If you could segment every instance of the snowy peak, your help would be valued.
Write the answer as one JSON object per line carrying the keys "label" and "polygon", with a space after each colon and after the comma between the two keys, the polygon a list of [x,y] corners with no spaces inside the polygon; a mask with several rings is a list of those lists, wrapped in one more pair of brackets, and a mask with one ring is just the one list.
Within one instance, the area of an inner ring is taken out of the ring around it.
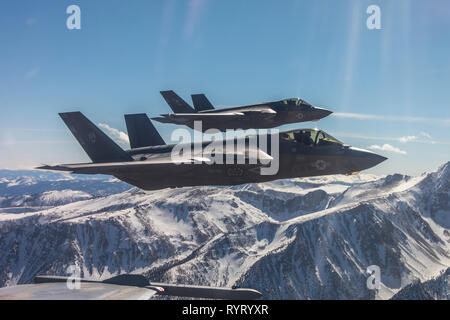
{"label": "snowy peak", "polygon": [[105,176],[73,176],[59,173],[28,171],[24,170],[18,171],[0,170],[0,214],[3,212],[13,213],[38,211],[44,208],[51,207],[102,196],[122,192],[132,187],[125,183],[117,181]]}
{"label": "snowy peak", "polygon": [[438,276],[433,279],[422,282],[420,281],[415,281],[407,286],[401,290],[390,299],[395,300],[450,300],[450,268],[448,268]]}

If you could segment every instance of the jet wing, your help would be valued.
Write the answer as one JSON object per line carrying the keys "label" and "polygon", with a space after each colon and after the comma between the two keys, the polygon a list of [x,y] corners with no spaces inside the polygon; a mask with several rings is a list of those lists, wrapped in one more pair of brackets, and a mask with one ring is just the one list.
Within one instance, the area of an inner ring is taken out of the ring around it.
{"label": "jet wing", "polygon": [[[131,171],[145,171],[146,173],[158,175],[169,170],[173,173],[185,171],[190,169],[192,164],[202,162],[209,164],[215,161],[210,157],[201,155],[189,154],[174,161],[170,155],[141,161],[114,162],[102,163],[63,164],[54,166],[46,165],[36,168],[41,170],[64,171],[80,174],[109,174],[113,175]],[[233,153],[237,156],[240,155],[245,159],[247,163],[257,164],[261,160],[267,163],[273,159],[270,155],[260,149],[241,149]],[[215,149],[216,154],[220,152],[227,153],[219,148]]]}
{"label": "jet wing", "polygon": [[174,123],[174,122],[183,124],[188,123],[194,121],[225,121],[242,119],[248,116],[263,116],[271,118],[277,114],[274,110],[268,107],[263,107],[255,108],[254,107],[247,109],[241,109],[234,111],[230,110],[221,112],[207,112],[209,111],[194,113],[184,113],[166,114],[162,114],[161,117],[156,117],[151,119],[163,123]]}
{"label": "jet wing", "polygon": [[[0,300],[147,300],[156,295],[202,298],[217,299],[241,299],[246,300],[253,299],[257,299],[261,297],[261,293],[255,290],[247,288],[228,288],[182,285],[149,282],[147,278],[142,275],[134,274],[121,274],[105,280],[91,280],[79,278],[78,279],[60,276],[38,276],[34,278],[33,284],[15,286],[0,288]],[[75,286],[75,280],[78,286],[80,287]]]}
{"label": "jet wing", "polygon": [[0,288],[0,300],[148,300],[158,292],[154,289],[149,288],[110,284],[98,282],[80,282],[80,289],[69,289],[65,282],[55,282],[53,283],[45,283],[22,285]]}
{"label": "jet wing", "polygon": [[152,118],[152,119],[162,123],[170,123],[174,121],[181,123],[185,123],[195,121],[219,121],[236,119],[241,118],[245,116],[245,114],[240,112],[228,112],[226,113],[191,113],[169,114],[164,114],[159,117]]}
{"label": "jet wing", "polygon": [[268,115],[266,114],[274,115],[277,113],[276,111],[270,108],[264,107],[260,107],[262,108],[253,108],[248,110],[240,111],[243,113],[247,115],[254,114],[263,114]]}
{"label": "jet wing", "polygon": [[144,170],[150,174],[153,170],[156,174],[167,169],[173,170],[180,169],[186,169],[186,166],[189,165],[195,161],[205,161],[209,159],[200,157],[196,157],[191,159],[182,159],[182,164],[177,163],[169,159],[162,158],[140,161],[121,162],[99,163],[64,164],[52,166],[46,165],[36,168],[41,170],[64,171],[80,174],[111,174],[120,173],[128,171],[133,171]]}

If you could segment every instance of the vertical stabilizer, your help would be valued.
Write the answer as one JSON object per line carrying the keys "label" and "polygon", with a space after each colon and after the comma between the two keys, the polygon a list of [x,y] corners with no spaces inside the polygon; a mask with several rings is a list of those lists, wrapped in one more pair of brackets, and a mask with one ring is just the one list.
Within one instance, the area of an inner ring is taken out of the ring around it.
{"label": "vertical stabilizer", "polygon": [[193,94],[191,96],[194,107],[197,111],[201,111],[214,109],[213,105],[210,102],[204,94]]}
{"label": "vertical stabilizer", "polygon": [[171,109],[172,109],[174,113],[194,113],[196,112],[193,108],[174,92],[175,91],[169,90],[171,91],[162,91],[160,92],[163,97],[169,105]]}
{"label": "vertical stabilizer", "polygon": [[67,113],[59,113],[60,116],[92,161],[97,163],[106,162],[113,162],[132,161],[131,156],[127,153],[110,138],[96,126],[80,112],[69,112]]}
{"label": "vertical stabilizer", "polygon": [[142,114],[128,114],[124,116],[125,118],[131,148],[138,148],[152,146],[161,145],[165,145],[165,143],[161,136],[151,122],[147,115],[144,113]]}

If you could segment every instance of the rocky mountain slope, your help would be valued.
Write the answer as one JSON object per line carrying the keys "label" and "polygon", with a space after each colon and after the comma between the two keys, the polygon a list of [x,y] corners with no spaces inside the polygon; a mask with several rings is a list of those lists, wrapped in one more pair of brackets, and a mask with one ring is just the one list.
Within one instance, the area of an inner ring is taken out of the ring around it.
{"label": "rocky mountain slope", "polygon": [[[416,177],[393,175],[379,178],[365,175],[341,176],[286,180],[233,187],[203,187],[172,189],[148,192],[133,189],[100,197],[83,198],[83,194],[73,194],[69,204],[46,207],[33,212],[0,210],[0,286],[29,282],[37,273],[64,275],[68,265],[75,264],[80,266],[85,277],[107,277],[112,274],[128,272],[141,273],[154,281],[225,286],[243,286],[258,289],[266,299],[387,299],[412,282],[419,280],[428,280],[450,266],[450,205],[449,200],[450,162],[435,171]],[[368,290],[366,268],[372,265],[380,266],[382,286],[377,290]],[[82,189],[64,188],[63,190],[87,192]],[[49,191],[44,188],[39,195]]]}
{"label": "rocky mountain slope", "polygon": [[450,300],[450,267],[447,270],[438,276],[430,280],[424,282],[416,281],[408,285],[397,293],[390,299],[395,300]]}

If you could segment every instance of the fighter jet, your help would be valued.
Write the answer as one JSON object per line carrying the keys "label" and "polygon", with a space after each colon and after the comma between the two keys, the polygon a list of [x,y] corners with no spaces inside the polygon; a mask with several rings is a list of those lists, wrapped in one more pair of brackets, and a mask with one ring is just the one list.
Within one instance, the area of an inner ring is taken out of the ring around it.
{"label": "fighter jet", "polygon": [[222,131],[231,129],[273,128],[285,124],[309,121],[317,121],[327,116],[333,112],[322,108],[313,106],[307,102],[299,98],[294,98],[267,102],[250,105],[227,108],[215,109],[204,94],[191,95],[195,108],[193,108],[173,91],[161,91],[162,95],[173,111],[173,114],[163,114],[159,117],[151,118],[162,123],[170,123],[182,125],[195,129],[194,124],[195,121],[202,121],[200,131],[205,131],[212,128]]}
{"label": "fighter jet", "polygon": [[[79,174],[102,174],[111,175],[134,186],[146,190],[191,186],[220,185],[235,185],[289,178],[339,174],[350,174],[373,167],[387,159],[370,151],[347,146],[322,130],[314,129],[300,129],[271,134],[266,137],[258,136],[256,151],[248,147],[241,148],[237,147],[243,139],[247,146],[254,137],[248,136],[223,141],[225,147],[222,153],[223,158],[243,161],[225,161],[221,163],[213,152],[207,154],[205,150],[211,146],[211,142],[177,144],[171,145],[165,144],[145,114],[126,116],[131,144],[134,148],[125,151],[90,121],[80,112],[60,113],[60,116],[92,161],[91,163],[65,164],[52,166],[46,165],[36,169],[63,171]],[[262,172],[275,163],[278,163],[278,170],[270,175]],[[180,154],[182,161],[173,157],[174,150],[181,149],[190,151]],[[227,142],[234,147],[228,148]]]}
{"label": "fighter jet", "polygon": [[[242,300],[257,299],[261,297],[261,293],[253,289],[241,288],[227,288],[170,284],[149,282],[147,278],[142,275],[132,274],[123,274],[104,280],[76,279],[67,277],[55,276],[36,276],[31,284],[22,285],[0,288],[0,300],[148,300],[155,296],[173,296],[198,298]],[[74,280],[78,280],[79,288],[69,287],[67,283],[73,284]]]}

